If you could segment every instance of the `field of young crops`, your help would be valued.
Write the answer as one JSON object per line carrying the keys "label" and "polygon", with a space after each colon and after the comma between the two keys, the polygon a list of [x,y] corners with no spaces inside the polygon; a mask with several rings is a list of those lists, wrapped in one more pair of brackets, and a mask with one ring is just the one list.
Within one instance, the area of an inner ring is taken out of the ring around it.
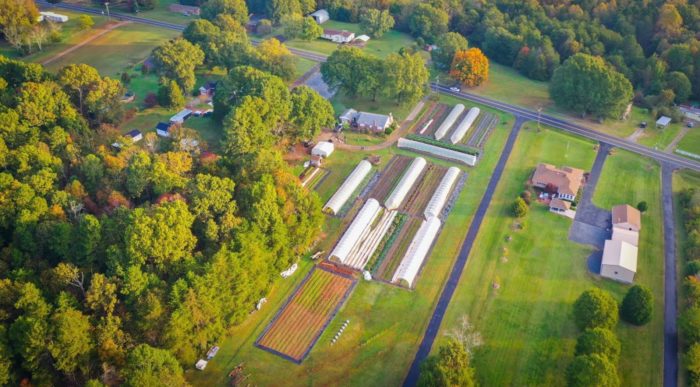
{"label": "field of young crops", "polygon": [[300,363],[307,355],[326,326],[330,321],[350,292],[355,282],[353,278],[328,271],[317,267],[309,274],[267,327],[256,343],[257,346],[295,362]]}

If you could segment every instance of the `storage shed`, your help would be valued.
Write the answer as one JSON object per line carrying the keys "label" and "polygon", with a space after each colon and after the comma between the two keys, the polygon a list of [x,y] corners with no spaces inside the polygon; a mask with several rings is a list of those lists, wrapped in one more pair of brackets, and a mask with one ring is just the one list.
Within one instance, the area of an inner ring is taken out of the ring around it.
{"label": "storage shed", "polygon": [[360,239],[364,232],[370,228],[370,226],[378,214],[381,207],[377,200],[370,198],[367,201],[355,217],[352,222],[336,245],[330,255],[329,259],[344,264],[351,250]]}
{"label": "storage shed", "polygon": [[436,139],[440,140],[444,137],[460,115],[461,115],[465,108],[464,104],[456,104],[446,118],[442,122],[436,131],[434,135]]}
{"label": "storage shed", "polygon": [[656,128],[659,128],[663,129],[667,128],[670,124],[672,120],[670,117],[665,116],[661,116],[656,122]]}
{"label": "storage shed", "polygon": [[450,167],[445,174],[425,209],[424,214],[426,220],[432,217],[437,217],[440,215],[454,184],[455,183],[460,172],[459,168],[455,167]]}
{"label": "storage shed", "polygon": [[478,107],[472,107],[463,119],[459,124],[453,133],[450,138],[451,143],[455,144],[461,141],[479,116],[480,110]]}
{"label": "storage shed", "polygon": [[385,202],[385,207],[389,210],[397,209],[401,204],[408,193],[415,183],[427,164],[425,158],[419,157],[413,160],[390,195]]}
{"label": "storage shed", "polygon": [[156,134],[161,137],[170,137],[170,134],[169,129],[171,125],[170,123],[163,122],[159,122],[156,126]]}
{"label": "storage shed", "polygon": [[331,142],[326,141],[322,141],[317,144],[312,148],[311,153],[313,155],[321,156],[322,157],[327,157],[331,155],[333,153],[334,149],[334,144]]}
{"label": "storage shed", "polygon": [[39,18],[39,21],[47,20],[48,21],[56,23],[64,23],[68,21],[69,17],[65,15],[60,14],[48,11],[43,11],[38,13],[40,14]]}
{"label": "storage shed", "polygon": [[632,283],[637,269],[637,260],[638,248],[627,242],[620,240],[606,240],[605,242],[600,274],[604,277],[626,283]]}
{"label": "storage shed", "polygon": [[175,115],[170,118],[170,122],[176,124],[181,124],[192,115],[192,111],[188,109],[183,109]]}
{"label": "storage shed", "polygon": [[326,22],[330,19],[328,11],[324,9],[320,9],[310,14],[309,16],[313,17],[313,18],[318,24],[322,24]]}
{"label": "storage shed", "polygon": [[339,188],[328,201],[324,206],[324,210],[329,212],[335,215],[340,211],[350,197],[356,190],[371,170],[371,163],[366,160],[362,160],[350,174]]}
{"label": "storage shed", "polygon": [[141,132],[139,130],[135,129],[133,130],[132,130],[125,135],[125,137],[129,138],[135,143],[141,140],[142,140],[143,136]]}
{"label": "storage shed", "polygon": [[401,281],[405,281],[408,286],[412,287],[416,277],[432,245],[434,240],[438,233],[441,226],[440,220],[436,217],[431,217],[422,223],[410,244],[401,262],[392,279],[394,283]]}

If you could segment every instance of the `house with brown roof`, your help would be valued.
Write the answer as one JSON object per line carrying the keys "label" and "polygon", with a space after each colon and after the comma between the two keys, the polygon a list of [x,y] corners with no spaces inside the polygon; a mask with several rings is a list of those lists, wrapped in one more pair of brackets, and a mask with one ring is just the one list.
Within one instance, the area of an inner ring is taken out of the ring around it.
{"label": "house with brown roof", "polygon": [[355,34],[356,33],[344,30],[324,29],[321,38],[325,39],[330,40],[336,43],[347,43],[352,42],[355,38]]}
{"label": "house with brown roof", "polygon": [[576,196],[584,181],[584,171],[580,169],[569,167],[558,168],[550,164],[540,163],[536,168],[531,179],[533,186],[543,189],[550,189],[556,192],[557,198],[571,202],[575,200]]}
{"label": "house with brown roof", "polygon": [[612,207],[612,221],[613,227],[638,232],[641,230],[641,215],[640,211],[629,205],[625,204]]}

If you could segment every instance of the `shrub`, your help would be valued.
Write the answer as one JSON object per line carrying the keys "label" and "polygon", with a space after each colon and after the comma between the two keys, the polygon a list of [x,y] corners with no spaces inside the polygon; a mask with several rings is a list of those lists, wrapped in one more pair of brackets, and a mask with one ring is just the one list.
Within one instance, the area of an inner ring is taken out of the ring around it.
{"label": "shrub", "polygon": [[582,330],[591,329],[598,327],[611,329],[618,323],[618,305],[610,293],[597,288],[584,291],[574,304],[573,312],[576,325]]}
{"label": "shrub", "polygon": [[642,213],[647,211],[648,207],[648,205],[646,201],[640,201],[637,205],[637,209]]}
{"label": "shrub", "polygon": [[519,197],[513,202],[511,210],[512,214],[512,215],[516,217],[517,218],[521,218],[527,215],[529,208],[523,198]]}
{"label": "shrub", "polygon": [[84,15],[77,16],[77,23],[78,27],[80,30],[84,30],[92,28],[94,25],[94,21],[91,16],[82,14]]}
{"label": "shrub", "polygon": [[531,204],[531,200],[532,194],[529,190],[524,190],[526,191],[521,192],[520,197],[521,198],[524,200],[527,205],[529,205]]}
{"label": "shrub", "polygon": [[126,72],[121,73],[121,74],[120,78],[123,84],[126,85],[131,81],[131,78],[128,72],[124,71]]}
{"label": "shrub", "polygon": [[685,274],[688,276],[694,276],[700,273],[700,261],[691,261],[686,264],[685,270]]}
{"label": "shrub", "polygon": [[686,368],[690,372],[691,386],[696,386],[700,384],[700,343],[696,343],[691,346],[686,355],[686,362],[685,360]]}
{"label": "shrub", "polygon": [[681,316],[680,321],[680,325],[681,331],[686,341],[691,345],[700,343],[700,307],[691,307],[684,312]]}
{"label": "shrub", "polygon": [[585,331],[577,340],[575,351],[576,356],[597,354],[605,356],[614,364],[618,362],[621,349],[621,345],[619,340],[611,330],[603,328],[593,328]]}
{"label": "shrub", "polygon": [[148,95],[144,98],[144,106],[148,108],[152,108],[158,104],[158,99],[156,95],[156,94],[151,92],[151,93],[146,94]]}
{"label": "shrub", "polygon": [[649,288],[641,285],[635,285],[629,289],[624,298],[621,307],[621,315],[624,320],[635,325],[643,325],[649,322],[651,318],[653,310],[653,295]]}
{"label": "shrub", "polygon": [[566,373],[567,383],[568,387],[589,387],[593,386],[600,387],[616,387],[620,385],[620,381],[614,364],[604,356],[595,354],[589,355],[577,356],[567,369]]}

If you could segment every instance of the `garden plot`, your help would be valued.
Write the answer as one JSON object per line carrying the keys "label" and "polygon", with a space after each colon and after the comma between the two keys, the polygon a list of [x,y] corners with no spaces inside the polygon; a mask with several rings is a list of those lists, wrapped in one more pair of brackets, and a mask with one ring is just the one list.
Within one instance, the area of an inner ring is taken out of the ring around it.
{"label": "garden plot", "polygon": [[389,195],[408,166],[412,162],[412,157],[402,156],[394,156],[388,163],[384,170],[380,172],[379,181],[376,182],[368,194],[368,198],[373,198],[383,203]]}
{"label": "garden plot", "polygon": [[451,109],[448,105],[439,103],[432,103],[425,108],[424,112],[416,122],[414,123],[412,132],[422,135],[431,136],[433,135],[435,131],[448,114]]}
{"label": "garden plot", "polygon": [[467,135],[466,145],[475,148],[482,149],[489,136],[499,123],[499,117],[493,113],[487,112],[482,112],[474,127],[471,131],[471,135]]}
{"label": "garden plot", "polygon": [[318,267],[311,271],[269,324],[255,343],[258,347],[297,363],[301,363],[308,354],[327,325],[350,293],[356,282],[351,276],[335,273]]}

